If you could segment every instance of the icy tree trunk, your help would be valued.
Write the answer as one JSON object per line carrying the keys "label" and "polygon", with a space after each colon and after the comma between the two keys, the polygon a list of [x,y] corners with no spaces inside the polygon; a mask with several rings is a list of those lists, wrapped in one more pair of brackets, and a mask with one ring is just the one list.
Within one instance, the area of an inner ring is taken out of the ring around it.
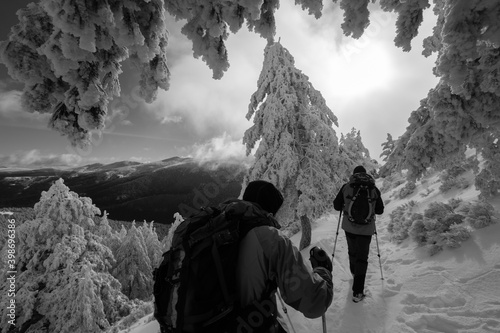
{"label": "icy tree trunk", "polygon": [[311,222],[308,216],[303,214],[300,218],[302,234],[299,249],[302,250],[307,247],[311,244]]}

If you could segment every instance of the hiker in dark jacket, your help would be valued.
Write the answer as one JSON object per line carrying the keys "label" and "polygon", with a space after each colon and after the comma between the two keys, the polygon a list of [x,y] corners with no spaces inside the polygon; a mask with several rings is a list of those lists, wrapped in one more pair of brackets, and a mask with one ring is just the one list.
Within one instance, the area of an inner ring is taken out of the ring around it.
{"label": "hiker in dark jacket", "polygon": [[[307,318],[316,318],[322,316],[330,305],[333,297],[332,264],[328,254],[316,247],[312,249],[310,258],[313,270],[304,260],[300,252],[287,237],[274,227],[262,226],[251,229],[243,239],[240,245],[237,274],[237,282],[239,291],[241,308],[257,302],[256,312],[241,316],[237,332],[285,332],[278,322],[285,328],[286,324],[282,318],[278,318],[271,327],[260,330],[255,329],[258,323],[269,314],[277,312],[275,292],[277,288],[285,303],[304,314]],[[272,215],[276,214],[283,202],[283,198],[280,192],[270,183],[262,181],[249,182],[243,196],[243,200],[253,202]],[[312,252],[324,254],[312,256]]]}
{"label": "hiker in dark jacket", "polygon": [[[379,215],[384,213],[384,205],[381,196],[380,190],[375,186],[373,178],[366,173],[366,169],[362,166],[357,166],[354,170],[349,182],[343,185],[338,194],[334,200],[334,209],[343,213],[342,228],[345,232],[347,240],[350,270],[354,279],[352,289],[354,302],[358,302],[365,298],[364,289],[370,245],[372,236],[376,232],[375,221],[375,214]],[[349,205],[354,194],[354,184],[359,178],[370,183],[371,192],[375,192],[375,198],[371,198],[374,202],[372,205],[369,220],[362,224],[355,223],[349,213]]]}

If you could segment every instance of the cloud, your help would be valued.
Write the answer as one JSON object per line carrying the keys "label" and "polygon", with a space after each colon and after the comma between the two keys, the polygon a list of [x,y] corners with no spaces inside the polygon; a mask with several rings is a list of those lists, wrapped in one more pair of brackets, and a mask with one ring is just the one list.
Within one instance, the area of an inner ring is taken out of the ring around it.
{"label": "cloud", "polygon": [[106,119],[105,126],[108,131],[116,125],[121,125],[128,126],[132,125],[132,122],[128,119],[127,119],[129,115],[129,110],[130,109],[117,106],[111,105],[112,107],[108,108],[108,112],[106,116]]}
{"label": "cloud", "polygon": [[212,72],[202,60],[193,58],[192,43],[180,31],[184,22],[169,23],[169,43],[172,47],[167,48],[168,62],[171,73],[170,89],[166,91],[159,90],[157,99],[154,103],[143,106],[162,123],[181,123],[185,130],[192,133],[193,137],[203,140],[222,135],[225,132],[234,137],[242,137],[245,130],[252,125],[245,117],[252,93],[257,89],[256,83],[262,67],[263,51],[267,41],[254,32],[249,32],[244,25],[237,34],[231,34],[226,43],[230,67],[221,80],[212,79]]}
{"label": "cloud", "polygon": [[21,98],[22,92],[14,90],[5,90],[1,89],[0,92],[0,111],[3,115],[11,117],[18,114],[18,113],[22,112],[21,102]]}
{"label": "cloud", "polygon": [[[182,59],[177,60],[177,65],[172,68],[171,88],[168,92],[160,91],[156,102],[146,106],[161,122],[183,122],[187,130],[202,138],[207,138],[221,135],[225,132],[233,136],[242,136],[245,130],[252,125],[245,118],[250,100],[250,96],[257,88],[256,84],[262,65],[265,42],[255,35],[245,31],[239,31],[238,36],[246,35],[243,39],[232,38],[228,41],[229,59],[231,67],[221,80],[212,80],[212,73],[201,59],[194,59],[191,54]],[[235,51],[245,49],[251,51],[247,53]],[[248,45],[240,45],[244,43]]]}
{"label": "cloud", "polygon": [[80,165],[82,161],[82,157],[74,154],[63,154],[59,155],[51,154],[43,156],[39,150],[34,149],[34,150],[18,152],[8,155],[0,155],[0,165],[7,167],[37,168],[52,167],[72,167]]}
{"label": "cloud", "polygon": [[178,61],[182,61],[186,57],[193,57],[192,42],[185,37],[181,32],[182,27],[188,22],[186,20],[182,20],[178,21],[175,17],[171,16],[167,11],[166,13],[166,27],[169,33],[168,37],[168,41],[169,47],[167,47],[167,51],[168,63],[169,67],[173,67],[177,66]]}
{"label": "cloud", "polygon": [[21,101],[22,91],[15,90],[11,90],[7,89],[7,83],[0,81],[0,118],[4,118],[11,121],[28,121],[38,123],[43,123],[44,127],[45,127],[50,118],[50,114],[44,114],[37,112],[28,112],[23,109]]}
{"label": "cloud", "polygon": [[253,156],[246,156],[246,149],[241,140],[242,139],[236,140],[226,133],[224,132],[222,136],[213,138],[202,144],[195,144],[188,155],[190,157],[202,164],[207,162],[232,163],[237,163],[249,166],[253,160]]}
{"label": "cloud", "polygon": [[160,120],[162,124],[171,123],[178,123],[182,122],[182,117],[178,116],[170,115],[165,115]]}
{"label": "cloud", "polygon": [[142,163],[148,163],[152,161],[150,159],[145,157],[132,156],[127,160],[130,161]]}

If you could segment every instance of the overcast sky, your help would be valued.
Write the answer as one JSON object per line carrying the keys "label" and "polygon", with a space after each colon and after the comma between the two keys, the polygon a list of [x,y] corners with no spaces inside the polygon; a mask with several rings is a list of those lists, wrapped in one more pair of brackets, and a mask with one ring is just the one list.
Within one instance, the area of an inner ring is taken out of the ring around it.
{"label": "overcast sky", "polygon": [[[221,80],[212,80],[212,73],[201,59],[193,59],[191,43],[179,32],[184,22],[176,22],[169,17],[169,33],[168,59],[171,72],[170,91],[159,91],[157,102],[147,104],[135,98],[134,89],[137,85],[138,76],[126,62],[121,79],[122,96],[110,102],[108,128],[101,136],[93,135],[94,143],[86,152],[70,148],[67,140],[56,132],[47,129],[48,116],[24,112],[18,102],[22,86],[8,77],[5,66],[0,63],[0,166],[29,167],[79,165],[98,162],[109,163],[122,160],[155,161],[175,156],[196,156],[206,158],[242,158],[245,150],[241,142],[244,131],[253,124],[245,119],[251,94],[257,89],[256,83],[262,67],[263,53],[266,41],[244,27],[227,41],[230,67]],[[435,57],[426,58],[421,55],[423,39],[431,34],[435,19],[431,9],[427,9],[419,35],[412,43],[413,51],[406,53],[394,46],[395,28],[395,16],[376,10],[376,5],[372,5],[371,25],[360,41],[343,36],[341,31],[342,13],[332,1],[324,1],[325,8],[319,21],[289,1],[282,0],[280,8],[276,14],[277,36],[281,43],[294,56],[296,67],[308,76],[313,86],[320,91],[339,121],[339,128],[334,128],[338,137],[354,127],[360,131],[365,145],[369,150],[372,158],[379,158],[381,147],[389,132],[395,139],[404,133],[410,113],[418,107],[420,101],[438,81],[432,73]],[[0,26],[0,40],[6,40],[11,26],[17,22],[16,11],[31,1],[17,0],[2,3]]]}

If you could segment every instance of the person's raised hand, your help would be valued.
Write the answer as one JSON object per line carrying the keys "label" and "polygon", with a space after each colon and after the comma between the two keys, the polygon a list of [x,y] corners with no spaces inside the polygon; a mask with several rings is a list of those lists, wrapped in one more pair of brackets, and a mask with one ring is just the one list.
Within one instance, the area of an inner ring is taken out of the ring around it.
{"label": "person's raised hand", "polygon": [[322,249],[318,246],[314,246],[314,247],[310,249],[310,257],[309,259],[313,268],[320,267],[326,268],[331,273],[333,269],[333,265],[329,255]]}

